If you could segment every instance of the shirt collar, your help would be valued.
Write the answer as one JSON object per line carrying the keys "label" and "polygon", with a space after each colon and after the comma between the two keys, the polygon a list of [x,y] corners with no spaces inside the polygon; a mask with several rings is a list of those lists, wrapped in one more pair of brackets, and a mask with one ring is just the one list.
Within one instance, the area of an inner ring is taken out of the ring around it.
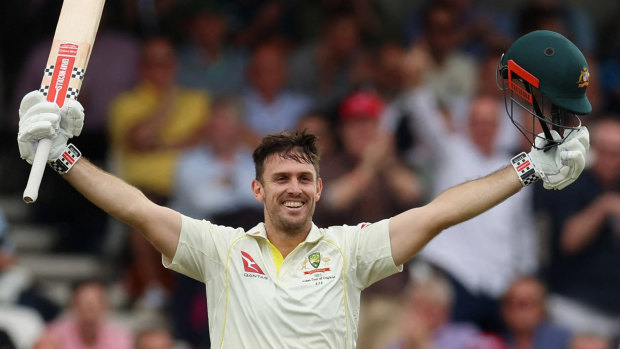
{"label": "shirt collar", "polygon": [[[317,227],[313,222],[311,229],[304,242],[314,243],[320,240],[324,235],[322,230]],[[267,236],[264,223],[261,222],[246,232],[246,235],[263,238],[263,239],[267,240]]]}

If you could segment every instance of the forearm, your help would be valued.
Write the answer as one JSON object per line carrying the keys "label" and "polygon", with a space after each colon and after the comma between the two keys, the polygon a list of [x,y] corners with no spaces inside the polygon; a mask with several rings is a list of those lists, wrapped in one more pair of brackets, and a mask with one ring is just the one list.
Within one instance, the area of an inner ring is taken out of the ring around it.
{"label": "forearm", "polygon": [[451,188],[443,192],[428,205],[437,207],[437,212],[440,213],[439,228],[442,230],[472,218],[482,213],[495,206],[516,193],[523,187],[515,171],[512,167],[506,167],[482,178],[467,182]]}
{"label": "forearm", "polygon": [[141,191],[118,178],[104,171],[82,157],[68,173],[62,176],[88,200],[112,216],[140,231],[159,251],[168,257],[172,258],[176,250],[180,231],[181,223],[180,215],[173,210],[157,205],[148,199]]}
{"label": "forearm", "polygon": [[390,220],[390,235],[393,258],[397,264],[402,264],[411,258],[433,238],[443,230],[474,217],[488,210],[518,192],[523,187],[513,167],[506,167],[485,177],[458,185],[443,192],[427,205],[409,210],[394,217]]}
{"label": "forearm", "polygon": [[598,199],[583,210],[569,218],[564,224],[561,232],[560,245],[563,252],[570,254],[578,252],[586,246],[593,240],[604,221],[606,216],[605,204],[603,200]]}

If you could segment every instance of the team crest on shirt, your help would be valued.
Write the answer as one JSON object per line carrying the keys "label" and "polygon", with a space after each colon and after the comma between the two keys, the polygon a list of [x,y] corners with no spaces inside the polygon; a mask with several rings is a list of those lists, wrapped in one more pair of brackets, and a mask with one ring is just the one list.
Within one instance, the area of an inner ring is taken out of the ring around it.
{"label": "team crest on shirt", "polygon": [[310,263],[314,268],[318,268],[320,264],[321,260],[321,257],[320,252],[313,252],[315,253],[311,253],[308,257],[308,260]]}
{"label": "team crest on shirt", "polygon": [[303,260],[301,264],[301,269],[305,275],[330,271],[331,269],[330,264],[331,258],[324,256],[322,256],[320,252],[316,251],[309,254],[306,259]]}

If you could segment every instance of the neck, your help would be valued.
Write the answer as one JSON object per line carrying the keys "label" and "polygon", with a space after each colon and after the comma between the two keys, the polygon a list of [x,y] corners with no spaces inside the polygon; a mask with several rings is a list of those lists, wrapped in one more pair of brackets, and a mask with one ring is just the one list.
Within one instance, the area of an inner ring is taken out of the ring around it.
{"label": "neck", "polygon": [[531,349],[533,344],[533,334],[530,331],[526,332],[515,333],[514,338],[515,348],[518,349]]}
{"label": "neck", "polygon": [[266,227],[267,236],[269,240],[280,252],[284,259],[291,252],[301,243],[305,240],[309,233],[312,226],[302,229],[296,232],[284,231],[277,229],[271,225],[266,223]]}

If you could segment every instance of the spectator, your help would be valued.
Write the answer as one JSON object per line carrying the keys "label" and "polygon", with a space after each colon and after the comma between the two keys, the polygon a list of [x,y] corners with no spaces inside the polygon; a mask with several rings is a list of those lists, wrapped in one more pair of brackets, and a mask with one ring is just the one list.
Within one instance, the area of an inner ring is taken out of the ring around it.
{"label": "spectator", "polygon": [[569,349],[611,349],[612,347],[609,339],[603,336],[597,334],[587,333],[583,333],[575,335],[571,342]]}
{"label": "spectator", "polygon": [[509,349],[567,349],[571,339],[571,334],[569,330],[563,327],[553,324],[548,320],[546,310],[546,290],[541,280],[531,276],[525,276],[519,278],[512,283],[502,298],[502,316],[506,325],[507,331],[504,336]]}
{"label": "spectator", "polygon": [[[472,321],[485,331],[501,332],[501,322],[498,301],[509,285],[518,276],[536,271],[538,263],[538,242],[534,234],[533,218],[530,210],[531,190],[526,190],[509,202],[504,202],[479,216],[448,229],[441,235],[432,240],[419,254],[421,258],[446,273],[451,281],[455,290],[455,303],[453,309],[453,321]],[[477,178],[486,172],[496,170],[510,159],[510,154],[498,146],[499,115],[503,108],[502,102],[494,96],[478,96],[471,101],[468,110],[467,131],[458,132],[450,130],[436,103],[433,93],[423,87],[410,91],[392,105],[385,118],[394,118],[391,114],[394,108],[405,109],[410,118],[409,125],[422,144],[430,153],[428,167],[431,173],[432,196],[465,180]]]}
{"label": "spectator", "polygon": [[425,29],[423,17],[430,7],[438,6],[448,8],[455,13],[458,27],[458,45],[459,49],[479,59],[489,47],[499,46],[506,50],[516,33],[516,23],[512,15],[497,6],[492,6],[488,3],[472,0],[432,0],[428,1],[421,1],[419,6],[415,6],[407,12],[403,31],[408,43],[416,42],[423,34]]}
{"label": "spectator", "polygon": [[[204,125],[208,116],[208,97],[204,92],[180,87],[176,79],[176,52],[170,41],[162,37],[154,37],[144,41],[139,69],[141,74],[140,83],[132,89],[117,96],[110,106],[110,114],[108,127],[113,151],[118,162],[118,171],[121,177],[142,190],[150,197],[160,203],[166,203],[171,194],[176,163],[181,150],[195,144],[198,129]],[[133,230],[130,236],[132,252],[135,256],[131,268],[133,274],[129,279],[130,296],[142,306],[156,308],[164,306],[166,291],[170,290],[170,273],[159,264],[159,256],[147,241],[139,238]]]}
{"label": "spectator", "polygon": [[551,236],[549,262],[545,269],[545,275],[550,291],[550,314],[553,320],[566,326],[576,332],[585,332],[598,333],[608,337],[618,336],[618,323],[620,323],[620,300],[617,296],[620,277],[620,198],[620,122],[617,116],[607,116],[596,121],[592,128],[592,153],[594,158],[590,168],[584,170],[582,179],[575,186],[564,191],[552,199],[543,193],[537,193],[538,210],[547,214]]}
{"label": "spectator", "polygon": [[422,84],[432,90],[440,104],[455,114],[453,103],[460,98],[469,99],[474,95],[478,87],[478,67],[475,57],[461,50],[460,45],[462,32],[459,26],[459,14],[450,5],[440,1],[432,1],[424,11],[422,20],[424,27],[422,35],[412,42],[410,50],[421,50],[427,57],[427,63],[421,76]]}
{"label": "spectator", "polygon": [[441,276],[432,274],[411,282],[405,294],[405,300],[399,318],[399,330],[398,339],[384,349],[402,349],[419,348],[430,349],[434,348],[441,349],[463,349],[474,348],[478,349],[491,348],[491,339],[486,337],[475,325],[466,322],[460,323],[450,322],[450,315],[454,294],[449,282]]}
{"label": "spectator", "polygon": [[168,329],[162,327],[160,328],[151,328],[140,330],[136,336],[135,343],[135,349],[174,349],[174,339],[172,335]]}
{"label": "spectator", "polygon": [[185,36],[189,39],[182,43],[179,54],[179,81],[182,85],[193,88],[203,89],[213,96],[239,93],[244,85],[243,73],[246,66],[247,57],[243,50],[229,44],[230,24],[222,2],[214,1],[198,1],[186,1],[180,6],[183,13],[182,17],[185,30]]}
{"label": "spectator", "polygon": [[340,110],[340,138],[343,149],[338,162],[339,166],[324,168],[322,178],[331,185],[325,185],[323,202],[333,214],[335,221],[329,224],[352,224],[357,221],[372,221],[380,217],[392,215],[404,207],[410,207],[420,202],[423,192],[420,182],[413,171],[401,163],[395,150],[393,138],[382,131],[379,125],[384,106],[383,101],[373,92],[362,91],[351,94],[342,102]]}
{"label": "spectator", "polygon": [[[317,216],[325,225],[340,224],[355,224],[355,222],[369,222],[387,216],[393,215],[406,207],[412,207],[421,201],[423,189],[414,172],[403,164],[395,151],[394,142],[390,135],[382,133],[379,127],[379,120],[383,107],[383,102],[375,93],[363,91],[352,94],[343,101],[340,110],[340,132],[343,149],[332,166],[322,168],[321,176],[326,184],[324,188],[323,197],[317,206]],[[395,319],[392,314],[400,307],[396,299],[406,284],[409,277],[406,272],[386,278],[371,286],[362,293],[358,348],[372,348],[373,341],[379,340],[383,329],[389,330]]]}
{"label": "spectator", "polygon": [[241,210],[257,211],[259,220],[262,213],[262,205],[256,201],[250,188],[244,184],[252,181],[254,165],[252,160],[251,151],[244,143],[243,106],[241,100],[233,97],[219,97],[214,100],[211,107],[210,117],[205,130],[203,143],[182,153],[176,166],[174,181],[174,193],[170,205],[184,214],[209,220],[222,224],[216,219],[223,214],[235,216],[237,225],[251,227],[259,221],[252,220],[245,222],[239,220]]}
{"label": "spectator", "polygon": [[318,146],[323,167],[329,167],[333,164],[329,160],[334,157],[337,147],[337,142],[336,137],[332,130],[332,125],[326,116],[317,112],[310,112],[302,117],[297,124],[297,129],[302,131],[305,130],[317,136],[319,141]]}
{"label": "spectator", "polygon": [[96,281],[85,281],[77,284],[72,293],[70,306],[67,315],[51,322],[39,342],[38,347],[45,348],[79,349],[92,348],[102,348],[131,349],[133,344],[133,337],[130,331],[113,323],[108,316],[110,308],[108,301],[107,291],[103,283]]}
{"label": "spectator", "polygon": [[320,36],[318,40],[302,46],[291,56],[290,66],[289,85],[294,90],[311,96],[315,103],[315,107],[320,110],[328,110],[337,109],[340,101],[351,92],[352,68],[362,48],[358,24],[352,14],[339,12],[331,15],[322,27]]}
{"label": "spectator", "polygon": [[39,336],[43,330],[46,320],[50,320],[58,314],[60,308],[46,297],[42,295],[31,272],[19,264],[15,245],[8,236],[9,225],[1,209],[0,212],[0,329],[6,337],[0,337],[0,348],[4,349],[4,345],[9,347],[10,342],[17,348],[30,348],[34,343],[33,339]]}
{"label": "spectator", "polygon": [[284,130],[292,131],[301,117],[308,112],[311,106],[311,99],[304,94],[291,91],[285,88],[288,76],[287,65],[287,50],[278,41],[271,41],[260,45],[253,52],[248,68],[248,88],[245,92],[243,97],[245,108],[245,120],[250,130],[256,134],[257,138],[253,144],[257,144],[260,138],[270,133],[274,133]]}
{"label": "spectator", "polygon": [[518,12],[519,28],[521,34],[525,34],[534,30],[546,29],[555,31],[563,34],[583,50],[586,56],[593,54],[597,47],[597,38],[595,28],[591,19],[582,8],[574,3],[569,4],[563,1],[553,0],[528,0],[521,8]]}
{"label": "spectator", "polygon": [[299,5],[296,3],[291,3],[281,0],[254,0],[250,1],[242,0],[235,0],[231,1],[226,1],[226,12],[231,18],[231,30],[234,36],[234,40],[239,46],[253,49],[259,45],[265,40],[270,40],[275,37],[286,35],[288,39],[292,39],[295,35],[296,26],[295,19],[291,12],[294,7]]}

